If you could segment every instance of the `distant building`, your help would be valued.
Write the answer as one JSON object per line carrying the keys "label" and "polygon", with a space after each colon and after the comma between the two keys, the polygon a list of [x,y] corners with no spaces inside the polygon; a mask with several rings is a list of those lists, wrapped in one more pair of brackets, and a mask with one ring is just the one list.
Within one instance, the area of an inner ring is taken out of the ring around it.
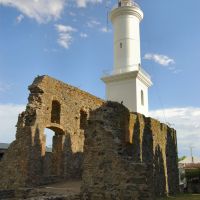
{"label": "distant building", "polygon": [[200,158],[198,157],[193,157],[189,156],[191,157],[187,157],[178,163],[179,169],[179,179],[180,191],[185,191],[195,193],[199,193],[200,191]]}
{"label": "distant building", "polygon": [[198,157],[191,156],[193,157],[189,156],[191,157],[186,157],[186,158],[179,162],[179,168],[194,168],[196,166],[200,166],[200,158]]}

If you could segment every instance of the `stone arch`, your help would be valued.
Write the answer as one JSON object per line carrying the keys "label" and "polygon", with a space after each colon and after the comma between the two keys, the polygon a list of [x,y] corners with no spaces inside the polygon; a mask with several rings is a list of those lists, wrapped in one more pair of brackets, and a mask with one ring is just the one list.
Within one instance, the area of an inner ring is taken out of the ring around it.
{"label": "stone arch", "polygon": [[46,128],[47,128],[57,133],[57,134],[64,135],[65,133],[64,129],[59,125],[47,125]]}
{"label": "stone arch", "polygon": [[55,100],[52,101],[51,114],[51,123],[55,123],[60,124],[60,119],[61,109],[61,105],[59,101]]}

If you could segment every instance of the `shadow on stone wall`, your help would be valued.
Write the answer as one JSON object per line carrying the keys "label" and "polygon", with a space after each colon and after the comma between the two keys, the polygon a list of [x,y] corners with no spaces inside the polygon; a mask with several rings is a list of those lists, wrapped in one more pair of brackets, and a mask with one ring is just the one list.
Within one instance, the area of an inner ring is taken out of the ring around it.
{"label": "shadow on stone wall", "polygon": [[131,144],[128,143],[126,139],[129,134],[129,122],[130,114],[127,108],[118,103],[112,102],[108,102],[99,108],[91,112],[86,131],[84,150],[82,189],[83,200],[90,199],[90,200],[103,199],[107,200],[114,199],[133,199],[152,200],[152,194],[147,183],[147,169],[145,164],[140,162],[135,162],[133,155],[132,156]]}
{"label": "shadow on stone wall", "polygon": [[67,179],[81,179],[82,175],[82,170],[83,156],[83,152],[79,152],[73,153],[72,148],[71,139],[70,134],[67,134],[65,138],[64,146],[63,150],[64,154],[64,164],[63,162],[64,168],[64,178]]}
{"label": "shadow on stone wall", "polygon": [[166,195],[166,180],[164,166],[164,162],[163,158],[162,151],[159,145],[158,144],[155,148],[154,161],[153,163],[155,167],[153,173],[153,179],[155,182],[155,195],[158,196],[162,196]]}
{"label": "shadow on stone wall", "polygon": [[151,191],[154,196],[155,192],[155,187],[153,183],[155,182],[153,176],[154,167],[153,164],[154,159],[153,144],[153,135],[151,127],[151,120],[152,119],[143,117],[145,122],[144,131],[143,129],[142,146],[142,160],[145,164],[146,162],[148,173],[147,171],[148,176],[147,178],[148,184],[150,187]]}
{"label": "shadow on stone wall", "polygon": [[136,118],[134,125],[133,134],[131,149],[132,147],[132,155],[135,161],[137,162],[141,162],[141,142],[140,135],[141,137],[140,130],[140,125],[139,118],[137,115]]}
{"label": "shadow on stone wall", "polygon": [[[37,127],[33,135],[30,129],[26,127],[22,129],[22,130],[26,137],[20,138],[16,141],[11,144],[1,164],[2,165],[0,173],[0,188],[2,189],[24,187],[29,187],[41,185],[65,180],[74,179],[81,179],[82,173],[83,152],[77,152],[73,153],[72,148],[71,138],[70,134],[64,135],[55,134],[53,152],[45,152],[44,143],[44,139],[43,130]],[[33,140],[33,143],[30,141]],[[10,174],[10,176],[7,175]]]}
{"label": "shadow on stone wall", "polygon": [[147,178],[148,182],[151,187],[152,193],[156,196],[164,196],[168,194],[173,194],[178,192],[178,179],[177,154],[176,131],[172,128],[168,127],[167,125],[163,124],[156,120],[137,113],[131,113],[130,134],[128,148],[129,156],[132,156],[135,162],[144,162],[147,166],[148,174]]}
{"label": "shadow on stone wall", "polygon": [[[45,155],[41,157],[41,168],[38,169],[42,169],[42,184],[44,184],[66,180],[73,179],[81,179],[82,173],[83,152],[77,152],[73,153],[70,133],[63,135],[59,134],[55,134],[53,138],[53,146],[52,151],[51,153],[45,152]],[[40,161],[40,158],[39,160],[35,160],[36,162]]]}
{"label": "shadow on stone wall", "polygon": [[37,184],[42,182],[43,172],[43,165],[42,148],[41,136],[40,129],[37,127],[36,126],[34,137],[33,139],[34,141],[33,145],[30,146],[30,151],[28,156],[30,156],[28,172],[28,179],[27,184],[33,185],[37,185]]}
{"label": "shadow on stone wall", "polygon": [[179,191],[179,186],[178,188],[179,182],[179,178],[178,180],[179,175],[178,168],[178,159],[177,154],[178,156],[177,149],[177,145],[176,134],[174,130],[172,133],[171,129],[167,128],[167,134],[166,151],[167,168],[168,182],[170,183],[169,186],[169,194],[174,195],[172,194],[177,194]]}

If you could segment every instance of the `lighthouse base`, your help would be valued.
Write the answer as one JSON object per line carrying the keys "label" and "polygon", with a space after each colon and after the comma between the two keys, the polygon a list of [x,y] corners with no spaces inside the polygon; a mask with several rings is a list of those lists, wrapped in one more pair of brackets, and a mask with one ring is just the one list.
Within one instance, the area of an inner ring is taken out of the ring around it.
{"label": "lighthouse base", "polygon": [[141,70],[137,71],[132,71],[124,73],[116,74],[108,76],[102,77],[102,79],[106,85],[106,96],[107,100],[114,101],[121,103],[127,107],[131,112],[135,112],[143,114],[148,117],[148,89],[152,84],[149,75]]}

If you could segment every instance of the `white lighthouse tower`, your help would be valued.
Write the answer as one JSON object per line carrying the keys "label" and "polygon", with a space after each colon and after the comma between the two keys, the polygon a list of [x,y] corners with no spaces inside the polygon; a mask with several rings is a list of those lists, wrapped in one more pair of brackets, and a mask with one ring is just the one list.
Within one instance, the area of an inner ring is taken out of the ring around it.
{"label": "white lighthouse tower", "polygon": [[114,65],[113,69],[111,73],[105,75],[102,79],[106,85],[106,94],[107,100],[121,102],[132,112],[137,112],[148,116],[148,89],[152,84],[150,76],[141,68],[140,41],[140,22],[143,18],[143,12],[135,2],[131,0],[119,0],[118,6],[111,11],[110,16],[111,21],[113,25],[114,31]]}

